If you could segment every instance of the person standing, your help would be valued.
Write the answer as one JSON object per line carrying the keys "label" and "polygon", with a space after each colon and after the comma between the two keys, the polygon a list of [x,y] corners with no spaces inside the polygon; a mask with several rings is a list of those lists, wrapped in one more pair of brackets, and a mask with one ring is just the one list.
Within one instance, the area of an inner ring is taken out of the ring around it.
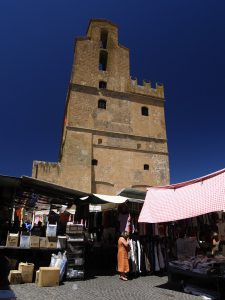
{"label": "person standing", "polygon": [[122,232],[118,240],[118,250],[117,259],[118,267],[118,271],[120,274],[119,278],[122,280],[126,281],[128,280],[126,275],[129,271],[128,251],[129,244],[128,240],[129,234],[126,230],[125,232]]}

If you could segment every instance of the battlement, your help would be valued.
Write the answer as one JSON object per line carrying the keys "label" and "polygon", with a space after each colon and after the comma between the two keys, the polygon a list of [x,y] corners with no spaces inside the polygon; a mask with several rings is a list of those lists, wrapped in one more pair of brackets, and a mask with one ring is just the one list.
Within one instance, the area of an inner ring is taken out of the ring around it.
{"label": "battlement", "polygon": [[38,168],[36,167],[40,168],[46,172],[49,171],[50,173],[51,169],[56,168],[54,169],[59,168],[60,168],[60,163],[54,162],[37,161],[36,161],[33,162],[33,167],[36,168],[34,167]]}
{"label": "battlement", "polygon": [[129,89],[130,87],[130,92],[142,94],[147,96],[151,96],[160,98],[164,99],[164,85],[160,83],[156,83],[155,87],[152,87],[151,81],[149,81],[143,80],[143,85],[138,85],[138,81],[137,78],[132,78],[131,76],[130,80],[130,84]]}
{"label": "battlement", "polygon": [[61,164],[56,162],[35,161],[34,161],[33,160],[32,177],[42,179],[40,180],[45,180],[50,182],[57,183],[60,177],[61,169]]}

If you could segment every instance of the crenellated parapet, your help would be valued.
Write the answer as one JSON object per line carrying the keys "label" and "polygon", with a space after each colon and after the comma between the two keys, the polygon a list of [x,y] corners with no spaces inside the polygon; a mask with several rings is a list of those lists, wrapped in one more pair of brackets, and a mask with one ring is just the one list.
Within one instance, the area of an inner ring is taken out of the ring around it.
{"label": "crenellated parapet", "polygon": [[35,161],[34,161],[33,163],[32,176],[32,177],[41,179],[42,180],[47,180],[53,182],[57,182],[58,177],[59,178],[61,171],[61,164],[56,162]]}
{"label": "crenellated parapet", "polygon": [[155,87],[152,87],[152,85],[150,81],[143,80],[143,85],[138,85],[138,81],[137,78],[133,78],[131,77],[130,79],[129,92],[140,94],[148,96],[158,97],[159,98],[164,99],[164,88],[163,84],[156,83]]}
{"label": "crenellated parapet", "polygon": [[35,160],[37,161],[34,161],[34,166],[38,166],[37,165],[41,167],[44,167],[42,168],[47,170],[51,168],[56,168],[60,166],[60,163],[54,162],[39,161]]}

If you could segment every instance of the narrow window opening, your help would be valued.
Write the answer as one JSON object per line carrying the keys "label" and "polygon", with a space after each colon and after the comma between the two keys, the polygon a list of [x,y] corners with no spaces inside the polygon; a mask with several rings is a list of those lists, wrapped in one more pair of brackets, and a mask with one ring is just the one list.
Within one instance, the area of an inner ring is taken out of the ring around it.
{"label": "narrow window opening", "polygon": [[98,139],[98,144],[102,144],[102,139]]}
{"label": "narrow window opening", "polygon": [[102,89],[106,89],[107,87],[107,82],[103,81],[100,81],[99,84],[99,88]]}
{"label": "narrow window opening", "polygon": [[102,50],[100,51],[99,60],[99,70],[104,71],[106,71],[107,65],[107,59],[108,55],[106,51]]}
{"label": "narrow window opening", "polygon": [[106,30],[102,30],[101,32],[100,41],[100,48],[106,49],[107,47],[108,32]]}
{"label": "narrow window opening", "polygon": [[106,100],[101,99],[99,100],[98,101],[98,108],[102,109],[106,109]]}
{"label": "narrow window opening", "polygon": [[144,164],[144,170],[149,170],[149,165],[148,164]]}
{"label": "narrow window opening", "polygon": [[149,115],[149,112],[147,107],[142,107],[141,109],[142,115],[147,116]]}
{"label": "narrow window opening", "polygon": [[141,144],[137,144],[137,149],[140,149],[141,148]]}
{"label": "narrow window opening", "polygon": [[92,165],[97,165],[98,164],[98,160],[94,159],[92,159]]}

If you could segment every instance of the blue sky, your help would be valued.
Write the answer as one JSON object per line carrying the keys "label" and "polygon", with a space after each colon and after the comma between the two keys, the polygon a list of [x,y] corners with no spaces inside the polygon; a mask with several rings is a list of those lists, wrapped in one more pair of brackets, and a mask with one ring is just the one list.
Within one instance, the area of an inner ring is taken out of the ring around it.
{"label": "blue sky", "polygon": [[225,0],[212,1],[206,0],[167,0],[147,1],[88,0],[38,0],[0,0],[0,95],[1,107],[0,130],[1,141],[0,154],[0,174],[15,176],[31,175],[32,160],[57,161],[58,157],[62,122],[67,89],[72,65],[74,41],[75,37],[85,35],[88,23],[90,18],[106,18],[119,25],[119,37],[120,43],[130,48],[131,75],[138,77],[140,84],[143,79],[164,83],[165,89],[165,107],[170,166],[171,184],[202,176],[225,167],[225,19]]}

